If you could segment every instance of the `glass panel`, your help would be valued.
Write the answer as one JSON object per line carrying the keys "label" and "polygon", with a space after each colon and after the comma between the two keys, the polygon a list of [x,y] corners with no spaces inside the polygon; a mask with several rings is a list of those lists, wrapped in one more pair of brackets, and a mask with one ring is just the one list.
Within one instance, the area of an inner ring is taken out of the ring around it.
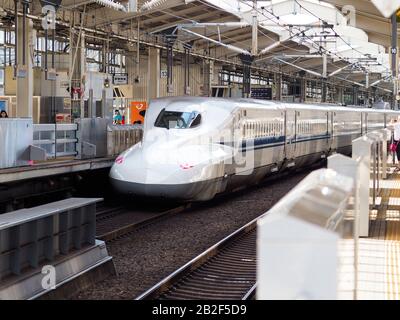
{"label": "glass panel", "polygon": [[154,126],[158,127],[170,129],[183,129],[192,128],[200,125],[201,121],[201,115],[196,111],[189,112],[167,111],[164,108],[160,113],[156,120]]}

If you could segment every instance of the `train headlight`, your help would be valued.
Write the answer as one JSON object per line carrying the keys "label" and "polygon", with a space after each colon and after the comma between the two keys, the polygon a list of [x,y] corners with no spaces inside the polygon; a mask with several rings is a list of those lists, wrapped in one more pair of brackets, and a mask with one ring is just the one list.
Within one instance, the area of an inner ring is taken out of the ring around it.
{"label": "train headlight", "polygon": [[181,169],[184,169],[185,170],[193,168],[194,166],[187,163],[183,164],[180,164]]}
{"label": "train headlight", "polygon": [[118,156],[115,161],[116,164],[122,164],[124,160],[124,157],[122,156]]}

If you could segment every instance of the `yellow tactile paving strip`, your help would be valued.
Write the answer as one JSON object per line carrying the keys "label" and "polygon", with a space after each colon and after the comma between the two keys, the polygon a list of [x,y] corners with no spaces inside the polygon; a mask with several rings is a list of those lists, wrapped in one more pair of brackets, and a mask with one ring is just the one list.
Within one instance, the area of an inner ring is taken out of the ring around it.
{"label": "yellow tactile paving strip", "polygon": [[399,290],[400,284],[400,173],[391,173],[386,181],[383,181],[380,186],[381,188],[379,195],[381,202],[375,215],[375,219],[371,219],[370,234],[369,238],[360,240],[359,266],[358,299],[377,299],[400,300],[400,294]]}

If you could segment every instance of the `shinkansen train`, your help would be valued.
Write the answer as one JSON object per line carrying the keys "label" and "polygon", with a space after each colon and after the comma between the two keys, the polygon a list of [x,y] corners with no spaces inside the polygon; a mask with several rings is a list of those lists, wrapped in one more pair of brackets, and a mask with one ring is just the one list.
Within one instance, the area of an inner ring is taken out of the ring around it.
{"label": "shinkansen train", "polygon": [[167,198],[186,201],[203,201],[211,199],[217,194],[238,189],[257,183],[272,173],[312,164],[335,152],[350,155],[352,140],[370,131],[385,128],[387,124],[400,116],[400,112],[380,110],[299,104],[248,99],[234,99],[191,97],[169,97],[152,100],[146,114],[142,141],[133,146],[117,157],[110,173],[111,184],[121,193],[143,196]]}

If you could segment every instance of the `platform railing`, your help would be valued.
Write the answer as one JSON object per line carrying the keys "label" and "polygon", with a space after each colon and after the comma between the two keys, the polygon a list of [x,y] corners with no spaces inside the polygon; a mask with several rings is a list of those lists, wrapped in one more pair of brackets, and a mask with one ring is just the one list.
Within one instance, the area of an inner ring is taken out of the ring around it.
{"label": "platform railing", "polygon": [[119,154],[126,150],[137,143],[141,141],[143,133],[142,125],[122,125],[124,126],[116,125],[109,125],[107,135],[107,148],[109,156],[114,156]]}
{"label": "platform railing", "polygon": [[77,153],[76,149],[77,137],[76,138],[77,124],[33,124],[33,144],[36,146],[46,150],[47,158],[53,158],[71,156],[75,156]]}
{"label": "platform railing", "polygon": [[354,249],[356,239],[354,235],[355,225],[354,212],[349,207],[354,188],[354,180],[331,169],[320,169],[310,174],[285,196],[258,221],[257,232],[257,299],[265,300],[284,299],[294,300],[303,299],[309,300],[318,299],[354,299],[356,295],[356,257]]}

